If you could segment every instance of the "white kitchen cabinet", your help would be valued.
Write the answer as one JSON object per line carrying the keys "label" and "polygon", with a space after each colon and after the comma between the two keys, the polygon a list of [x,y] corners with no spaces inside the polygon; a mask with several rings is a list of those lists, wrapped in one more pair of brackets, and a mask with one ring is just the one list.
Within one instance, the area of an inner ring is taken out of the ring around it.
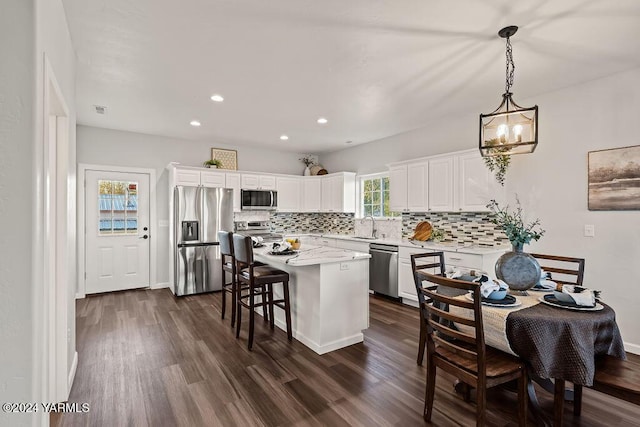
{"label": "white kitchen cabinet", "polygon": [[174,165],[168,169],[172,175],[171,180],[174,186],[201,186],[219,188],[225,188],[226,186],[225,173],[217,170]]}
{"label": "white kitchen cabinet", "polygon": [[224,187],[233,189],[233,208],[234,212],[241,212],[241,183],[240,174],[236,173],[226,173],[225,175],[226,186]]}
{"label": "white kitchen cabinet", "polygon": [[488,211],[487,205],[492,198],[500,201],[504,201],[504,188],[495,179],[493,175],[486,166],[483,159],[477,150],[472,150],[458,155],[458,210],[463,211]]}
{"label": "white kitchen cabinet", "polygon": [[176,167],[172,170],[173,174],[173,181],[176,186],[200,186],[200,171],[196,170],[188,169],[183,169]]}
{"label": "white kitchen cabinet", "polygon": [[350,173],[344,172],[323,176],[321,182],[321,212],[344,212],[355,213],[356,194],[355,189],[355,173]]}
{"label": "white kitchen cabinet", "polygon": [[407,167],[407,165],[401,165],[397,166],[391,166],[389,169],[389,180],[390,190],[389,197],[390,209],[395,212],[401,212],[408,211]]}
{"label": "white kitchen cabinet", "polygon": [[201,171],[200,174],[200,181],[201,185],[205,187],[224,188],[226,187],[226,181],[225,176],[227,175],[223,172],[215,171]]}
{"label": "white kitchen cabinet", "polygon": [[277,211],[282,212],[298,212],[301,210],[302,200],[302,177],[291,176],[291,177],[276,177],[276,183],[278,202]]}
{"label": "white kitchen cabinet", "polygon": [[[497,260],[503,252],[499,251],[495,251],[480,253],[474,253],[442,250],[445,258],[445,266],[447,270],[460,269],[465,272],[473,270],[494,274],[494,267]],[[442,249],[424,248],[418,248],[399,246],[399,253],[398,284],[399,296],[403,298],[403,302],[415,306],[418,302],[411,266],[410,255],[415,254],[438,251]],[[431,273],[439,274],[440,270],[434,268]]]}
{"label": "white kitchen cabinet", "polygon": [[454,180],[455,156],[443,156],[430,159],[428,163],[428,206],[430,211],[449,212],[454,210]]}
{"label": "white kitchen cabinet", "polygon": [[241,176],[241,189],[246,189],[276,190],[276,177],[271,175],[245,174],[244,172]]}
{"label": "white kitchen cabinet", "polygon": [[321,202],[322,198],[322,177],[318,176],[311,177],[302,177],[302,184],[303,188],[302,193],[302,201],[301,212],[320,212],[322,206]]}
{"label": "white kitchen cabinet", "polygon": [[409,211],[416,212],[427,212],[429,199],[428,196],[428,179],[429,175],[428,171],[429,167],[428,161],[407,165],[407,206]]}

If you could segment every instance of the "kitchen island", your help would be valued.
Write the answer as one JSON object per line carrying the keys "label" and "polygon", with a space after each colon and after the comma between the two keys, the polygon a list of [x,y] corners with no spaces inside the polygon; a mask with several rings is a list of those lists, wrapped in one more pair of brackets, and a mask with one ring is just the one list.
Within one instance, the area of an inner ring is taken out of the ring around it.
{"label": "kitchen island", "polygon": [[[306,245],[293,255],[269,255],[270,247],[254,249],[255,259],[285,271],[291,276],[289,281],[293,336],[318,354],[322,354],[364,341],[363,330],[369,327],[369,254],[336,248]],[[281,329],[286,330],[283,310],[275,310],[275,324]],[[274,289],[275,298],[281,298],[281,287],[275,284]]]}

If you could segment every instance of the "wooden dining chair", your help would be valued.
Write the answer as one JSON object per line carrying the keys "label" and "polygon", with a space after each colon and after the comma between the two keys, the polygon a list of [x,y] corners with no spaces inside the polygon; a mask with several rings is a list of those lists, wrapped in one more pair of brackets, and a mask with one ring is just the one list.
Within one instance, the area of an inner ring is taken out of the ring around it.
{"label": "wooden dining chair", "polygon": [[441,251],[423,253],[411,255],[411,264],[420,310],[420,321],[419,346],[417,359],[417,363],[420,367],[423,363],[427,332],[427,316],[424,307],[424,294],[420,291],[422,287],[422,280],[415,274],[418,272],[435,272],[441,276],[445,276],[445,268],[444,253]]}
{"label": "wooden dining chair", "polygon": [[[428,273],[418,272],[419,277],[433,285],[419,289],[424,294],[424,308],[427,314],[428,329],[427,338],[427,369],[424,414],[424,420],[430,421],[434,402],[437,367],[455,376],[461,381],[476,389],[476,425],[481,426],[485,424],[486,389],[518,379],[518,426],[526,427],[527,415],[527,374],[525,364],[518,358],[485,345],[481,303],[480,284],[448,278]],[[450,297],[442,293],[446,289],[456,291],[471,292],[473,302],[464,297]],[[456,324],[465,325],[464,332],[447,326],[439,319],[445,319]],[[458,315],[458,308],[470,311],[470,318]],[[441,310],[436,303],[448,305],[450,311]]]}
{"label": "wooden dining chair", "polygon": [[585,260],[581,258],[531,253],[530,255],[536,259],[544,271],[552,273],[552,280],[558,284],[560,289],[563,284],[565,284],[582,286],[584,273]]}
{"label": "wooden dining chair", "polygon": [[[255,309],[262,306],[264,320],[269,322],[270,328],[274,330],[274,307],[278,307],[284,310],[288,341],[292,341],[292,328],[289,289],[289,273],[264,264],[258,265],[254,259],[252,239],[248,236],[233,234],[234,255],[236,259],[237,294],[236,298],[237,306],[236,338],[239,338],[241,326],[242,312],[243,307],[249,309],[249,326],[248,349],[251,351],[254,337],[255,317]],[[282,283],[283,293],[281,299],[274,300],[273,285],[276,283]],[[268,315],[264,310],[268,309]],[[242,284],[247,285],[241,288]]]}

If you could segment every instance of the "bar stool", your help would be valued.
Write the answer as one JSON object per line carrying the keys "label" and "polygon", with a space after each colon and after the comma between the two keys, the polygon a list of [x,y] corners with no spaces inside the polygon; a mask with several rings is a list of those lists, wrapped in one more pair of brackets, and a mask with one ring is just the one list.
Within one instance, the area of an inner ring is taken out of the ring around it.
{"label": "bar stool", "polygon": [[[233,246],[236,263],[236,285],[237,294],[236,298],[237,306],[236,338],[239,338],[241,325],[242,307],[249,309],[249,326],[248,349],[252,349],[254,332],[255,308],[259,307],[268,308],[269,312],[268,319],[265,315],[265,321],[269,321],[271,329],[274,329],[274,305],[285,311],[286,327],[288,340],[292,341],[292,334],[289,290],[288,286],[289,276],[287,272],[265,265],[259,265],[254,261],[252,241],[250,237],[233,234]],[[273,283],[283,283],[283,299],[274,300],[273,288]],[[260,297],[260,302],[256,302],[256,297]],[[245,295],[242,290],[248,291]],[[242,288],[241,284],[247,285]]]}
{"label": "bar stool", "polygon": [[[235,326],[236,312],[236,297],[237,293],[236,288],[236,265],[233,247],[233,233],[225,231],[218,231],[218,239],[220,248],[222,273],[221,277],[222,283],[222,309],[221,318],[224,319],[226,311],[226,295],[228,292],[231,296],[231,308],[232,312],[231,317],[231,327]],[[227,283],[226,280],[226,272],[231,273],[231,282]]]}

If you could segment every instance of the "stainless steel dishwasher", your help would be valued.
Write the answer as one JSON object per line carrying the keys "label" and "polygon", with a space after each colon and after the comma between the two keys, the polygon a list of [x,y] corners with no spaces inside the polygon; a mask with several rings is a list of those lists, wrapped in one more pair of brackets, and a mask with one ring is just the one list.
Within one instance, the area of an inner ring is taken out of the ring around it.
{"label": "stainless steel dishwasher", "polygon": [[373,292],[396,298],[398,298],[398,246],[373,243],[369,245],[371,258],[369,266],[369,287]]}

